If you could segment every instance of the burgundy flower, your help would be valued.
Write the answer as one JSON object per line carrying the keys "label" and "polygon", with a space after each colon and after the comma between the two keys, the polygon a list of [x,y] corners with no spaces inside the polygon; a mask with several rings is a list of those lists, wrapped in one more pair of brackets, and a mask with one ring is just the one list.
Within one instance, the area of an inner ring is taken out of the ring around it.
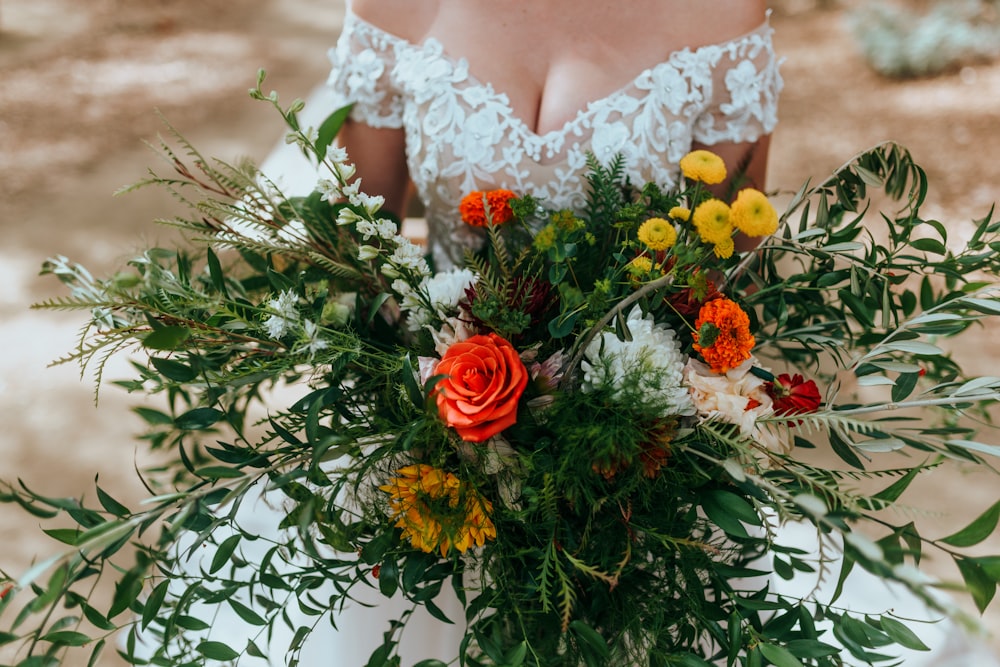
{"label": "burgundy flower", "polygon": [[816,384],[813,380],[805,380],[801,374],[790,375],[786,374],[780,374],[767,387],[768,393],[772,397],[775,415],[791,415],[811,413],[819,409],[821,402],[821,396]]}

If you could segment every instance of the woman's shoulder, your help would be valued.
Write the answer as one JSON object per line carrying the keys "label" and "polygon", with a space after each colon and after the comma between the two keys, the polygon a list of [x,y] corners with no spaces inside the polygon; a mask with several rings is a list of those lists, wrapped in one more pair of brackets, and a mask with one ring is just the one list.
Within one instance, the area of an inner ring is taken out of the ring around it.
{"label": "woman's shoulder", "polygon": [[350,12],[364,21],[382,30],[412,43],[418,43],[423,39],[436,16],[439,6],[439,0],[349,0],[348,5]]}
{"label": "woman's shoulder", "polygon": [[768,4],[766,0],[715,0],[709,3],[693,3],[689,5],[682,22],[690,39],[696,44],[714,44],[745,35],[757,29],[768,19]]}

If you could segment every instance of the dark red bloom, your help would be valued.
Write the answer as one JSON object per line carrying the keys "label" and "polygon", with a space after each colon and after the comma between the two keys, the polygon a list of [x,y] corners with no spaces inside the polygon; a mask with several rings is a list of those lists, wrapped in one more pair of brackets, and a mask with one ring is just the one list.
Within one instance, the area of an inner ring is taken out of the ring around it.
{"label": "dark red bloom", "polygon": [[790,375],[786,374],[780,374],[767,387],[768,392],[772,399],[775,414],[780,416],[787,415],[805,414],[817,411],[821,404],[821,396],[816,384],[813,380],[806,380],[799,374]]}
{"label": "dark red bloom", "polygon": [[723,297],[712,281],[696,270],[691,277],[690,286],[669,294],[666,298],[676,312],[687,319],[696,316],[704,304],[712,300]]}

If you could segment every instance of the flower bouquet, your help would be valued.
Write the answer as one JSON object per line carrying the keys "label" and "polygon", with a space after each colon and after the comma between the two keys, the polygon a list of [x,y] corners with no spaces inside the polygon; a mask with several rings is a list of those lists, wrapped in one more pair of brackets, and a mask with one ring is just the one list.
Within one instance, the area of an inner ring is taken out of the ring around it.
{"label": "flower bouquet", "polygon": [[[945,226],[918,214],[926,188],[924,174],[901,146],[882,144],[854,158],[826,181],[795,193],[781,216],[764,193],[744,188],[728,203],[712,194],[727,168],[714,154],[696,150],[681,161],[682,184],[670,190],[623,180],[623,162],[591,163],[585,210],[554,210],[528,192],[469,192],[457,213],[482,234],[461,268],[436,271],[375,197],[364,193],[345,152],[332,143],[349,110],[337,110],[315,132],[299,126],[300,101],[285,109],[258,85],[251,95],[274,104],[322,173],[314,193],[287,198],[251,164],[210,161],[175,134],[184,152],[162,146],[173,175],[150,177],[190,204],[194,215],[168,221],[202,244],[199,252],[149,248],[111,279],[100,280],[62,257],[44,267],[68,285],[71,294],[40,306],[90,312],[78,349],[65,359],[100,366],[114,352],[137,350],[136,378],[117,384],[158,399],[135,409],[150,426],[144,438],[164,461],[144,475],[152,497],[132,510],[98,487],[96,505],[39,495],[24,485],[4,485],[2,499],[41,516],[69,518],[74,527],[47,531],[69,547],[11,583],[0,610],[19,609],[0,642],[21,645],[21,666],[59,664],[70,651],[87,651],[93,665],[113,632],[126,628],[118,651],[137,664],[184,665],[262,655],[273,626],[291,623],[286,606],[306,613],[283,660],[295,666],[304,637],[367,587],[405,600],[466,631],[454,654],[460,665],[824,665],[893,663],[894,645],[924,649],[917,632],[886,609],[856,615],[819,596],[784,596],[771,584],[805,574],[842,585],[854,568],[906,587],[930,608],[958,615],[916,568],[927,545],[953,558],[974,601],[984,610],[1000,580],[1000,558],[967,554],[997,527],[1000,503],[948,537],[925,538],[914,523],[885,518],[914,479],[950,459],[985,464],[1000,448],[977,440],[972,426],[1000,396],[1000,378],[968,376],[939,344],[999,314],[1000,224],[984,217],[961,249],[949,247]],[[261,489],[282,510],[282,530],[260,559],[243,555],[255,535],[240,526],[235,509]],[[250,640],[238,645],[204,638],[215,607],[230,609],[246,623]],[[395,665],[410,611],[388,625],[368,665]],[[813,526],[819,557],[780,540],[786,521]],[[865,216],[871,189],[902,202],[896,215]],[[102,606],[89,593],[100,576],[114,577],[112,600]],[[444,588],[454,592],[465,616],[449,616],[437,601]],[[212,544],[210,564],[185,569],[186,557]]]}

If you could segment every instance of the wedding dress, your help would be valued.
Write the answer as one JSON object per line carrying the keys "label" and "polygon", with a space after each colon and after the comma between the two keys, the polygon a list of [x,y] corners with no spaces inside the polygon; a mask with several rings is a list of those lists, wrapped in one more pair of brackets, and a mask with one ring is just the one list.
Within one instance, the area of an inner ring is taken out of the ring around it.
{"label": "wedding dress", "polygon": [[[614,93],[590,103],[560,128],[540,135],[514,114],[506,94],[474,76],[465,60],[447,53],[435,38],[412,44],[361,19],[348,9],[342,34],[331,54],[333,65],[328,88],[315,94],[305,109],[316,125],[328,111],[353,102],[352,118],[374,127],[405,128],[408,171],[425,208],[429,247],[438,270],[460,263],[464,249],[482,242],[468,226],[461,225],[457,214],[460,198],[470,191],[503,188],[542,197],[548,206],[580,209],[583,203],[587,152],[604,162],[621,153],[626,159],[626,173],[634,183],[654,181],[667,188],[679,179],[678,162],[696,143],[752,142],[775,129],[781,79],[768,23],[731,41],[673,52],[662,62],[639,72]],[[301,665],[361,667],[405,605],[399,598],[387,602],[374,590],[359,604],[352,604],[336,617],[337,630],[323,622],[306,643]],[[421,612],[412,617],[401,641],[404,667],[426,658],[454,659],[463,630],[464,615],[455,600],[440,602],[455,624],[448,626]],[[905,652],[905,665],[989,666],[998,664],[946,621],[918,631],[934,647],[930,653]],[[862,573],[851,577],[840,603],[859,612],[881,613],[893,607],[907,618],[919,617],[924,607],[911,596]],[[262,168],[288,194],[305,194],[316,184],[316,173],[291,147],[276,152]],[[262,498],[237,517],[244,529],[273,535],[281,515]],[[212,634],[238,646],[247,629],[234,619],[218,619]],[[790,582],[775,580],[773,589],[781,594],[807,596],[816,584],[801,576]],[[812,551],[816,533],[791,525],[780,540]],[[292,637],[290,631],[271,640],[272,664],[282,664],[282,649]],[[239,665],[265,664],[249,657]]]}

